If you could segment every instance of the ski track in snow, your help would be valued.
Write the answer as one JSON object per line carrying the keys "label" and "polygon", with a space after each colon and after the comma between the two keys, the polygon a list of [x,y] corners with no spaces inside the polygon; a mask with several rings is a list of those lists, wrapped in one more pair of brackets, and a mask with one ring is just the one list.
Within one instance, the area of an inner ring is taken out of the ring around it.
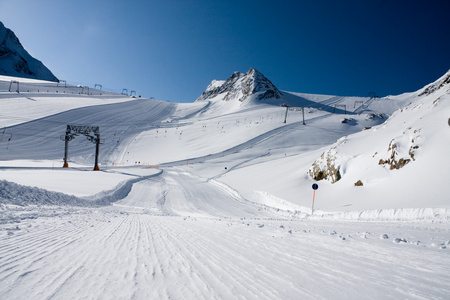
{"label": "ski track in snow", "polygon": [[[450,279],[448,250],[439,248],[431,242],[448,234],[448,228],[430,226],[424,233],[423,224],[388,223],[368,223],[297,221],[268,218],[238,218],[159,216],[138,208],[105,207],[98,209],[80,209],[67,215],[29,220],[19,224],[14,234],[5,234],[5,230],[0,237],[0,295],[6,299],[23,299],[30,296],[35,299],[100,299],[104,298],[129,299],[210,299],[214,298],[277,299],[320,298],[354,298],[364,294],[368,298],[445,298],[449,291],[448,280]],[[426,239],[417,245],[412,242],[419,234]],[[395,235],[411,241],[394,243]],[[388,227],[389,239],[379,239]]]}
{"label": "ski track in snow", "polygon": [[6,299],[23,299],[31,296],[35,299],[213,299],[235,299],[357,298],[363,295],[368,298],[428,298],[445,299],[450,291],[448,284],[450,258],[447,247],[450,237],[448,223],[404,222],[355,222],[316,220],[292,220],[263,207],[248,203],[234,191],[221,184],[205,180],[179,168],[170,168],[158,175],[136,182],[127,197],[110,206],[95,208],[74,208],[64,211],[58,206],[41,207],[37,217],[0,225],[0,295]]}

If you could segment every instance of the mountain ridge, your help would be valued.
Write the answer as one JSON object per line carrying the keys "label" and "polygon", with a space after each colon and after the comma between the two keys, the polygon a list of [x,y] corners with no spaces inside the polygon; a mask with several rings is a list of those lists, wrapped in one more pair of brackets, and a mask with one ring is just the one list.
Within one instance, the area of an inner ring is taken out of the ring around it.
{"label": "mountain ridge", "polygon": [[0,23],[0,75],[4,75],[25,78],[37,79],[49,81],[58,82],[58,78],[40,61],[33,57],[26,51],[13,31],[5,27],[1,21]]}
{"label": "mountain ridge", "polygon": [[275,99],[279,100],[283,99],[283,93],[268,79],[260,72],[254,68],[250,68],[248,72],[245,74],[235,71],[226,81],[213,80],[200,97],[194,101],[214,100],[219,99],[226,101],[238,100],[240,102],[244,102],[251,96],[256,95],[256,100],[260,100]]}

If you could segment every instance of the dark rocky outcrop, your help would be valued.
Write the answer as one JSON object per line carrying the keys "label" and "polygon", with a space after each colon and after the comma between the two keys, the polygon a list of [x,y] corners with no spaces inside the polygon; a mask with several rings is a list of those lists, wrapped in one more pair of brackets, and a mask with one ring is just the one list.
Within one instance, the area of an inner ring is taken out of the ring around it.
{"label": "dark rocky outcrop", "polygon": [[210,100],[222,95],[224,101],[238,100],[242,102],[249,98],[250,96],[255,95],[257,100],[276,99],[282,99],[283,95],[264,75],[255,69],[252,68],[245,74],[238,72],[234,72],[225,82],[213,81],[196,101]]}
{"label": "dark rocky outcrop", "polygon": [[317,181],[323,180],[327,180],[333,183],[337,182],[341,179],[340,166],[339,159],[338,161],[337,156],[336,149],[332,148],[325,152],[313,163],[308,172],[309,176],[313,179]]}
{"label": "dark rocky outcrop", "polygon": [[42,62],[32,57],[23,47],[19,40],[14,33],[14,32],[4,26],[2,22],[0,22],[0,75],[4,75],[16,77],[28,78],[44,80],[57,82],[59,81],[48,68],[44,66]]}

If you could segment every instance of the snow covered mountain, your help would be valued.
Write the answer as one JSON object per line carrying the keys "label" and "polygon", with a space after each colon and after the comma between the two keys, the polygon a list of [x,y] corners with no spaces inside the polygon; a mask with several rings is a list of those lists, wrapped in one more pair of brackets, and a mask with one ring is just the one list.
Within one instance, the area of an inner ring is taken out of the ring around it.
{"label": "snow covered mountain", "polygon": [[[344,165],[348,165],[355,159],[371,155],[371,159],[355,164],[357,172],[362,176],[361,171],[362,165],[365,171],[383,166],[388,170],[398,170],[410,164],[414,164],[417,160],[432,157],[423,157],[424,148],[430,148],[427,152],[441,148],[440,143],[446,141],[445,137],[448,130],[446,122],[448,117],[447,113],[449,106],[446,99],[450,93],[450,70],[446,74],[433,83],[416,92],[409,95],[409,104],[397,111],[381,126],[356,134],[339,139],[331,148],[324,152],[320,159],[316,160],[309,172],[310,176],[316,179],[327,179],[334,183],[341,179],[343,170],[348,173],[353,168],[343,168]],[[408,176],[419,177],[424,174],[426,170],[418,170],[418,174]],[[358,181],[360,185],[369,180]],[[439,136],[438,140],[433,139],[435,135]],[[427,165],[432,166],[431,160]],[[436,121],[441,125],[436,125]]]}
{"label": "snow covered mountain", "polygon": [[[76,86],[66,86],[29,79],[25,90],[18,93],[9,91],[11,77],[0,76],[0,277],[0,299],[46,298],[227,299],[369,298],[422,298],[447,299],[450,292],[449,282],[450,210],[448,175],[450,139],[450,72],[419,91],[384,98],[348,97],[279,92],[253,69],[246,74],[235,73],[226,81],[214,81],[196,102],[179,104],[148,99],[134,99],[124,95],[83,92]],[[100,146],[100,171],[92,172],[95,145],[81,134],[69,143],[69,168],[63,168],[64,134],[67,124],[99,127],[102,142]],[[280,103],[301,107],[302,110],[286,110]],[[313,196],[312,183],[320,186]],[[320,178],[310,175],[321,172]]]}
{"label": "snow covered mountain", "polygon": [[58,80],[47,67],[44,66],[42,62],[34,58],[24,49],[19,40],[14,33],[14,32],[4,26],[2,22],[0,22],[0,75],[5,75],[24,78],[30,78],[57,82]]}
{"label": "snow covered mountain", "polygon": [[256,100],[261,100],[276,99],[280,100],[283,98],[283,94],[272,84],[272,82],[261,73],[252,67],[246,74],[235,72],[225,81],[213,80],[207,88],[196,101],[213,100],[236,101],[244,102],[253,95]]}
{"label": "snow covered mountain", "polygon": [[[235,73],[226,81],[212,83],[202,98],[193,103],[177,104],[147,99],[134,100],[122,95],[91,96],[67,93],[77,87],[68,87],[65,96],[58,98],[54,93],[38,93],[40,87],[35,87],[33,92],[13,96],[2,94],[3,132],[3,144],[8,136],[11,141],[0,150],[0,156],[10,161],[30,158],[46,161],[57,161],[62,155],[62,144],[58,137],[64,133],[66,124],[80,124],[100,126],[101,137],[106,141],[101,145],[100,165],[155,165],[176,166],[189,164],[191,170],[207,178],[220,177],[222,181],[234,188],[245,198],[255,202],[266,201],[257,190],[303,207],[307,206],[311,181],[322,179],[320,193],[326,198],[319,207],[326,212],[336,206],[345,211],[372,209],[446,207],[445,184],[440,185],[442,189],[432,189],[436,195],[432,201],[424,201],[423,189],[419,184],[411,188],[408,183],[428,173],[428,169],[419,166],[425,161],[434,166],[438,156],[440,161],[447,161],[446,155],[441,154],[425,159],[421,156],[442,147],[424,141],[445,141],[445,138],[434,139],[434,133],[445,134],[441,130],[427,130],[433,123],[424,123],[426,111],[430,119],[437,120],[437,113],[445,115],[448,109],[446,105],[448,80],[445,76],[436,82],[416,92],[382,98],[347,97],[280,92],[256,70],[252,69],[246,74]],[[89,164],[94,154],[87,144],[76,139],[71,142],[70,163]],[[393,201],[392,196],[394,183],[403,188],[410,197]],[[285,102],[303,107],[305,124],[302,111],[288,111],[287,123],[283,122],[286,110],[279,102]],[[282,99],[257,100],[260,95],[265,95],[268,90],[280,95]],[[217,166],[227,167],[227,174],[215,174],[202,169],[207,166],[212,170],[217,170]],[[406,114],[410,107],[423,102],[420,109],[416,108],[406,121],[398,117]],[[441,110],[424,108],[434,106],[430,102],[440,103]],[[354,184],[359,181],[363,186],[356,190]],[[441,173],[436,182],[446,177]],[[34,136],[37,127],[42,132]],[[362,197],[366,202],[356,201]],[[277,160],[276,167],[270,164]],[[242,178],[253,178],[250,182]],[[231,157],[227,161],[221,157]],[[385,193],[385,198],[377,196]]]}

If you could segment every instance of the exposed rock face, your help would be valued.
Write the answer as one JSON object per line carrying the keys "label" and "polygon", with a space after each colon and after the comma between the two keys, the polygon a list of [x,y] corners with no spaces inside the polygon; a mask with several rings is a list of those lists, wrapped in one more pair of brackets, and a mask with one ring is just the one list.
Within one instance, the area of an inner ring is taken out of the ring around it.
{"label": "exposed rock face", "polygon": [[274,99],[282,99],[283,95],[265,76],[255,69],[251,68],[246,74],[235,72],[224,82],[214,80],[196,101],[209,100],[213,99],[221,95],[225,101],[235,100],[236,99],[242,102],[252,95],[257,95],[257,100]]}
{"label": "exposed rock face", "polygon": [[226,81],[222,81],[214,80],[211,83],[198,99],[196,99],[196,101],[207,100],[212,99],[223,93],[224,93],[231,89],[231,87],[237,80],[243,76],[245,75],[239,72],[234,72]]}
{"label": "exposed rock face", "polygon": [[[413,130],[409,127],[403,134],[403,136],[397,138],[392,140],[391,141],[388,148],[389,158],[385,159],[380,159],[378,165],[388,165],[390,170],[398,169],[402,168],[407,164],[415,160],[415,151],[420,147],[416,144],[420,137],[420,130]],[[405,151],[408,149],[408,152]]]}
{"label": "exposed rock face", "polygon": [[313,163],[308,172],[309,176],[315,180],[319,181],[320,180],[327,180],[334,183],[341,179],[340,168],[340,163],[338,158],[337,160],[337,153],[335,148],[332,148],[322,154],[319,159],[318,159]]}
{"label": "exposed rock face", "polygon": [[450,69],[447,73],[438,80],[435,82],[425,87],[421,93],[418,95],[421,96],[427,95],[431,94],[437,90],[438,90],[444,87],[445,85],[450,84]]}
{"label": "exposed rock face", "polygon": [[52,81],[58,81],[58,80],[49,69],[44,66],[40,61],[34,58],[25,50],[16,36],[11,30],[7,28],[0,21],[0,75],[3,75]]}
{"label": "exposed rock face", "polygon": [[343,174],[341,170],[341,166],[345,160],[343,156],[338,153],[338,149],[343,145],[347,143],[347,136],[341,138],[329,149],[320,156],[320,158],[316,159],[308,170],[308,174],[312,179],[317,180],[327,180],[334,183],[340,180]]}

